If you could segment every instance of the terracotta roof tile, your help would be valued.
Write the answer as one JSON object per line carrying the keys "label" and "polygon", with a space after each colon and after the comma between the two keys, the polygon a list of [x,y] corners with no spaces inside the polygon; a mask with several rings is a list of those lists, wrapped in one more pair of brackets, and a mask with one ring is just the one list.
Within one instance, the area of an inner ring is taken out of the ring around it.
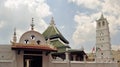
{"label": "terracotta roof tile", "polygon": [[24,44],[16,43],[18,44],[13,44],[12,47],[12,49],[22,49],[20,50],[24,49],[23,50],[27,49],[28,50],[33,50],[31,49],[35,50],[39,50],[52,51],[57,51],[57,49],[55,48],[53,48],[48,45],[40,45],[28,44]]}

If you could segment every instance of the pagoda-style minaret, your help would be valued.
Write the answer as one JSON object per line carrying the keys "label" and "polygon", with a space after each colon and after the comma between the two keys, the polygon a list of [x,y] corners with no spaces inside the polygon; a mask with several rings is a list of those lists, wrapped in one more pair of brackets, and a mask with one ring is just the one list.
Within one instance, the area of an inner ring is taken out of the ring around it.
{"label": "pagoda-style minaret", "polygon": [[95,22],[97,22],[96,25],[97,23],[96,28],[96,62],[111,62],[112,60],[111,47],[110,38],[109,25],[109,24],[106,18],[105,19],[102,13],[100,18],[101,19],[99,19]]}
{"label": "pagoda-style minaret", "polygon": [[34,30],[34,26],[35,26],[33,22],[34,20],[34,18],[32,18],[31,29],[32,30]]}
{"label": "pagoda-style minaret", "polygon": [[16,43],[17,39],[16,34],[16,27],[14,30],[13,38],[13,42]]}

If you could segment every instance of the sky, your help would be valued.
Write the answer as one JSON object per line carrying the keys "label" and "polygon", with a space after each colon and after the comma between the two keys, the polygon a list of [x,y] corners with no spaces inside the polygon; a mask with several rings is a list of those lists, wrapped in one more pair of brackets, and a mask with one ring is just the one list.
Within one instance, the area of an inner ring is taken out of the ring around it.
{"label": "sky", "polygon": [[16,28],[17,36],[17,41],[19,41],[20,36],[25,32],[30,30],[30,25],[32,21],[32,18],[34,18],[35,30],[41,33],[42,34],[49,25],[52,16],[54,19],[56,26],[62,34],[69,42],[71,44],[69,44],[72,49],[81,49],[81,47],[84,47],[84,50],[87,52],[92,52],[92,48],[95,46],[96,40],[96,19],[97,21],[100,17],[102,13],[109,23],[110,33],[111,39],[112,49],[116,50],[120,49],[120,4],[120,0],[0,0],[0,44],[10,44],[10,40],[11,41],[13,36],[14,28]]}

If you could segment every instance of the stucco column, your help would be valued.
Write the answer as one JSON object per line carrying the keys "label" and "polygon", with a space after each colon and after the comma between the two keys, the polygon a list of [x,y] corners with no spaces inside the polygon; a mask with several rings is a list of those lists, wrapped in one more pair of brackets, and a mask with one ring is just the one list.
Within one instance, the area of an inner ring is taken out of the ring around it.
{"label": "stucco column", "polygon": [[30,67],[30,59],[26,59],[26,67]]}
{"label": "stucco column", "polygon": [[69,53],[67,52],[65,53],[66,57],[66,61],[69,61]]}
{"label": "stucco column", "polygon": [[84,62],[86,62],[86,55],[84,55]]}
{"label": "stucco column", "polygon": [[76,55],[73,55],[73,61],[76,61]]}
{"label": "stucco column", "polygon": [[66,47],[66,54],[65,52],[66,57],[67,67],[70,67],[70,62],[68,50]]}

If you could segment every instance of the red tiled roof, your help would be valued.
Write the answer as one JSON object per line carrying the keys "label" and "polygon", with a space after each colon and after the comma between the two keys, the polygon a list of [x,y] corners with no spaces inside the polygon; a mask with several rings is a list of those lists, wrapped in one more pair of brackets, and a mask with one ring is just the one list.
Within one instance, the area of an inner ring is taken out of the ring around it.
{"label": "red tiled roof", "polygon": [[37,45],[25,44],[18,44],[20,43],[12,45],[12,49],[15,50],[32,50],[41,51],[39,50],[46,51],[57,51],[57,49],[56,48],[52,48],[48,45]]}

